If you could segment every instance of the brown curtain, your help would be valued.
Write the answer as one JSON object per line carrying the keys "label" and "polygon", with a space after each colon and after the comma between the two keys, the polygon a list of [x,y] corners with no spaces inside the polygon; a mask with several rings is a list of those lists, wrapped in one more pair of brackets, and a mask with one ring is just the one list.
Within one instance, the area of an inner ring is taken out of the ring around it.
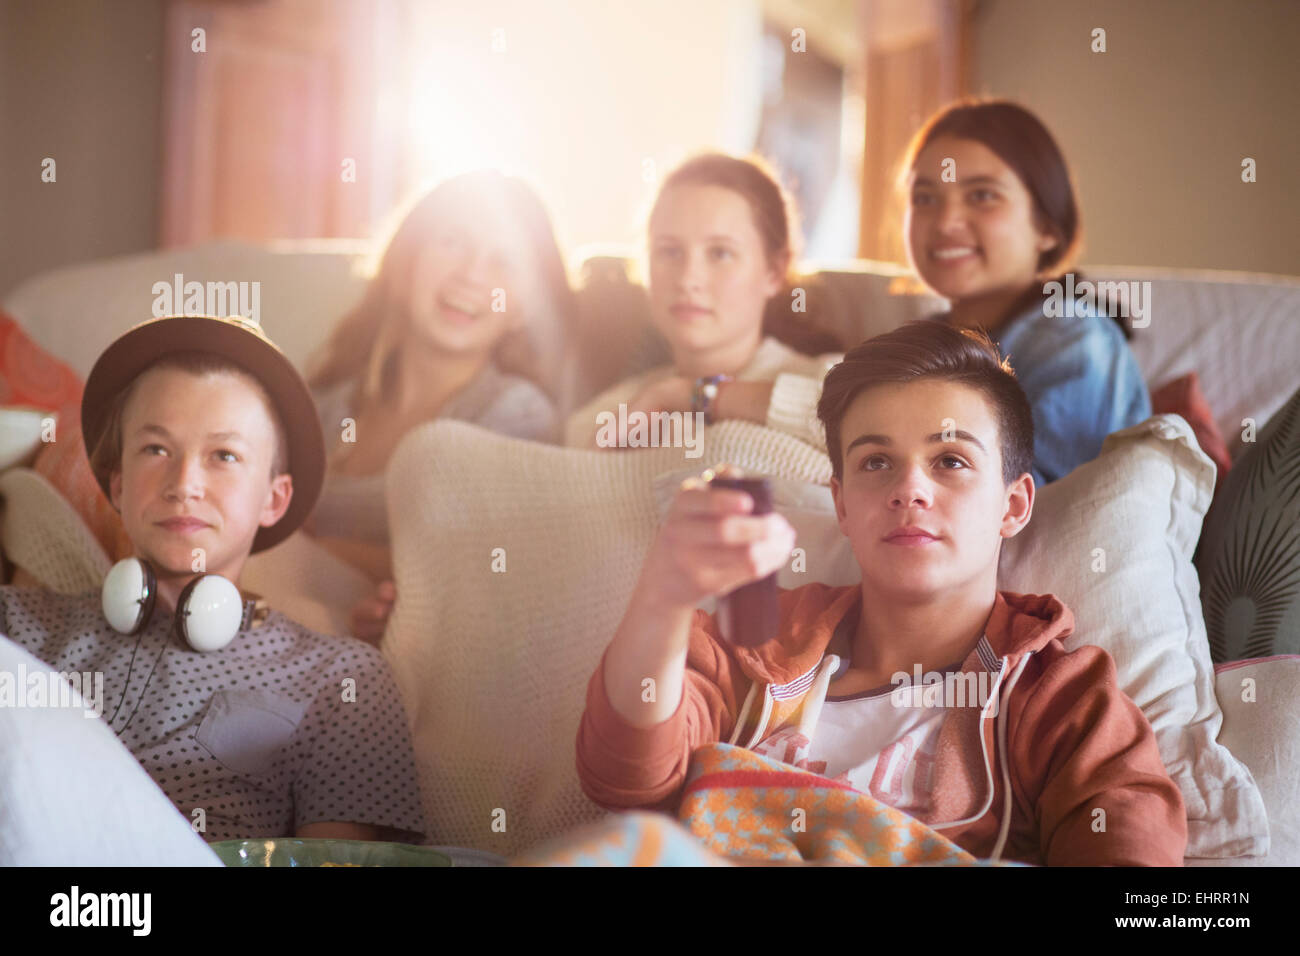
{"label": "brown curtain", "polygon": [[397,123],[374,105],[401,85],[407,66],[401,36],[407,0],[263,0],[256,2],[169,0],[165,24],[162,184],[160,237],[163,246],[181,245],[219,236],[256,240],[280,238],[362,237],[417,185],[394,145]]}
{"label": "brown curtain", "polygon": [[862,180],[859,255],[865,258],[905,263],[900,224],[902,209],[895,185],[899,160],[913,133],[932,112],[967,92],[967,53],[971,21],[975,6],[974,0],[864,0],[863,35],[865,50],[865,141]]}

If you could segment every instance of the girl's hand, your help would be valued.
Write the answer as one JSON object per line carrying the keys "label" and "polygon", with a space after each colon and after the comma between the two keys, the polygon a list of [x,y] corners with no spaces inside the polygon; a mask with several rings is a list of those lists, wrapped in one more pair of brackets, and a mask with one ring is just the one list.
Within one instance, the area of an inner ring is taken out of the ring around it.
{"label": "girl's hand", "polygon": [[[675,412],[690,413],[694,381],[677,375],[654,381],[641,389],[627,404],[628,419],[635,412],[641,412],[648,416],[655,412]],[[606,436],[604,429],[598,427],[592,434],[592,447],[598,448],[611,447],[623,449],[629,448],[627,431],[619,427],[617,436]],[[615,417],[615,421],[621,424],[622,418],[614,407],[608,410]],[[610,438],[617,439],[610,445]]]}
{"label": "girl's hand", "polygon": [[358,603],[351,612],[351,624],[353,636],[377,647],[383,638],[396,596],[395,583],[387,580],[379,583],[371,596]]}
{"label": "girl's hand", "polygon": [[689,413],[692,409],[692,394],[695,381],[681,376],[672,376],[667,378],[656,380],[643,388],[628,405],[628,412],[641,411],[646,413],[659,412],[680,412]]}
{"label": "girl's hand", "polygon": [[[745,420],[766,425],[768,418],[768,411],[774,386],[773,382],[732,381],[720,383],[712,414],[715,421],[731,419]],[[648,413],[656,411],[691,413],[694,380],[676,376],[650,383],[629,403],[628,412],[639,410]]]}

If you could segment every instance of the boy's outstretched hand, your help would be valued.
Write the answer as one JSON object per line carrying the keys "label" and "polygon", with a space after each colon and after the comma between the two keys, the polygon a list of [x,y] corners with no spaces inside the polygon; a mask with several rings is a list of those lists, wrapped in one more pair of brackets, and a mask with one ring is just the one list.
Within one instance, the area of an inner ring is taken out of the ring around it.
{"label": "boy's outstretched hand", "polygon": [[693,607],[704,598],[723,595],[741,586],[762,579],[782,567],[789,558],[795,543],[795,531],[781,514],[752,515],[753,499],[744,491],[711,487],[705,477],[688,479],[677,494],[644,566],[641,584],[644,589],[675,608]]}
{"label": "boy's outstretched hand", "polygon": [[[602,673],[608,700],[615,711],[633,727],[653,727],[675,713],[682,696],[688,646],[695,606],[705,598],[719,596],[769,575],[784,565],[794,548],[795,531],[779,513],[752,515],[753,499],[744,491],[710,486],[706,476],[684,481],[648,554],[628,608],[606,654]],[[647,687],[657,688],[647,698]]]}
{"label": "boy's outstretched hand", "polygon": [[372,594],[358,603],[351,612],[351,626],[353,635],[366,642],[376,646],[380,644],[386,629],[388,619],[391,614],[396,595],[395,583],[387,580],[379,583]]}

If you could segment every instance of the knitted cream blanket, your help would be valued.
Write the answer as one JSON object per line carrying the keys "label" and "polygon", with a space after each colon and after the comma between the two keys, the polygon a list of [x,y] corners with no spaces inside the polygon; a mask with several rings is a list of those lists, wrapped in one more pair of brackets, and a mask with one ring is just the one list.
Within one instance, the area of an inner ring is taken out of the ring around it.
{"label": "knitted cream blanket", "polygon": [[[402,441],[389,466],[388,491],[398,602],[382,648],[394,669],[412,724],[426,812],[435,842],[485,849],[509,857],[603,814],[580,790],[574,762],[574,744],[588,681],[622,616],[658,523],[655,476],[722,462],[805,482],[828,483],[831,469],[825,454],[790,436],[751,423],[727,422],[706,428],[703,457],[690,461],[676,448],[582,451],[521,442],[455,422],[435,422],[415,430]],[[539,485],[554,491],[549,497],[537,495]]]}

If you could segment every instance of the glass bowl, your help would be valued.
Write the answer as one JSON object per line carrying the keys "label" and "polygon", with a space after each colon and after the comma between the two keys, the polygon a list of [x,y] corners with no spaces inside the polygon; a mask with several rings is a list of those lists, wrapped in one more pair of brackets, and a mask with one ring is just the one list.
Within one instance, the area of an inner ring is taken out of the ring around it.
{"label": "glass bowl", "polygon": [[221,841],[208,844],[227,867],[403,866],[430,867],[448,867],[453,865],[452,860],[443,854],[426,847],[400,843],[335,839],[277,838]]}

